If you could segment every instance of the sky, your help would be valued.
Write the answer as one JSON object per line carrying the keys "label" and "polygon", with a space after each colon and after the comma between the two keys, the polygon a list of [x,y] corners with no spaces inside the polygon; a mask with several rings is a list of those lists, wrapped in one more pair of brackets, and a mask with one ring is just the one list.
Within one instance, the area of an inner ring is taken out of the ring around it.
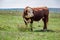
{"label": "sky", "polygon": [[60,8],[60,4],[59,6],[60,2],[60,0],[0,0],[0,8],[25,8],[27,6],[34,7],[47,6],[49,8]]}

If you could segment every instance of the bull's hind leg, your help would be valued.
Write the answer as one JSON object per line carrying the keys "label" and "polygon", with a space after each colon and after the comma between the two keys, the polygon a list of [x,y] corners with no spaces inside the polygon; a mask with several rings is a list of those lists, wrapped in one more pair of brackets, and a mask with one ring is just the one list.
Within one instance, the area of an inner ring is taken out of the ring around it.
{"label": "bull's hind leg", "polygon": [[42,20],[43,20],[44,24],[43,30],[46,31],[47,29],[48,17],[49,16],[45,16]]}

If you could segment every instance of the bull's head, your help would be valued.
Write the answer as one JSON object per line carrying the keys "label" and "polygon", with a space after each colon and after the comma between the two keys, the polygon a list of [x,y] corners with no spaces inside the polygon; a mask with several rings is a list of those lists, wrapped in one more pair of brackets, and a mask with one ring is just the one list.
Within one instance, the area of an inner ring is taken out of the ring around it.
{"label": "bull's head", "polygon": [[26,15],[25,16],[26,18],[30,18],[34,16],[32,8],[28,7],[26,7],[25,12]]}

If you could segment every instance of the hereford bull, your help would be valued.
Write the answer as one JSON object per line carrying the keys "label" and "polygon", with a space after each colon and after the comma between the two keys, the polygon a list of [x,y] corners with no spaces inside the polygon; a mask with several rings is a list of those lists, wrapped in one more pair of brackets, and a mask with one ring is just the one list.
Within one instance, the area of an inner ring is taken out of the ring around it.
{"label": "hereford bull", "polygon": [[33,23],[33,21],[39,21],[41,18],[43,20],[44,24],[43,30],[46,31],[47,29],[47,25],[49,13],[49,11],[47,7],[44,7],[32,8],[28,6],[24,9],[23,16],[23,17],[26,27],[28,23],[30,23],[31,31],[33,31],[32,25]]}

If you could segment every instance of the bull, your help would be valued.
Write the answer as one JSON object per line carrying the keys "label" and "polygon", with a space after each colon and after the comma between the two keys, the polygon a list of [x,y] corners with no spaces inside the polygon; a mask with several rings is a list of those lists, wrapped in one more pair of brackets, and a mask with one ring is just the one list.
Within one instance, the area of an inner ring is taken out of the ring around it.
{"label": "bull", "polygon": [[47,26],[49,13],[49,9],[46,7],[40,7],[32,8],[28,6],[24,9],[23,16],[23,17],[26,27],[28,23],[30,23],[31,31],[33,31],[33,26],[32,28],[33,21],[38,21],[42,19],[42,20],[44,23],[44,25],[43,30],[46,31],[47,30]]}

